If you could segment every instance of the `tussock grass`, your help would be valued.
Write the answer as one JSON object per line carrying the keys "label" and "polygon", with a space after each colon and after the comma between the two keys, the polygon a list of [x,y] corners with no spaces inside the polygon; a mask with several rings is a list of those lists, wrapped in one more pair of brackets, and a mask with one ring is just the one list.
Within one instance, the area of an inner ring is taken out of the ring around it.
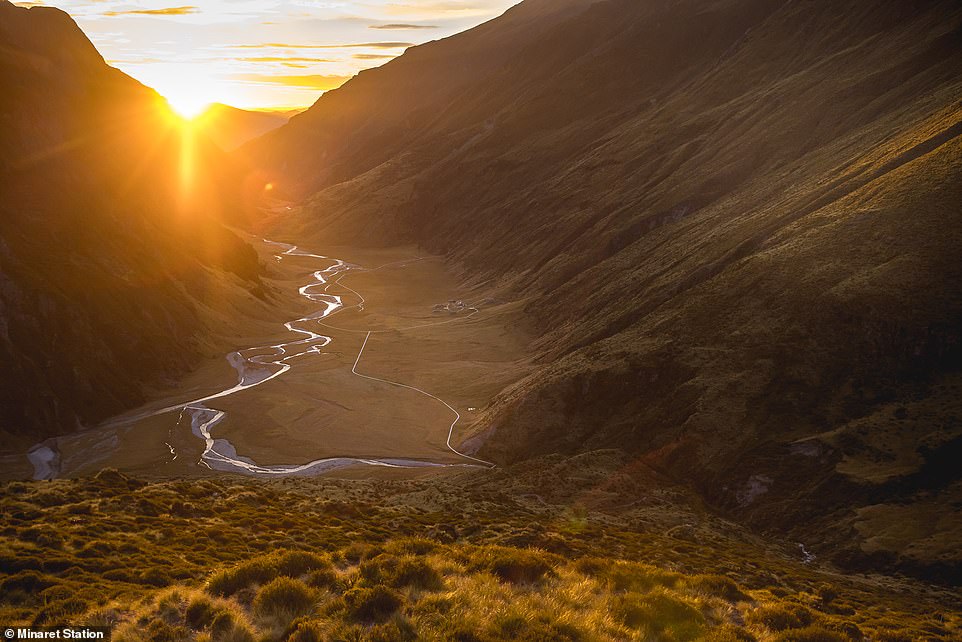
{"label": "tussock grass", "polygon": [[[961,619],[950,596],[921,592],[890,578],[850,581],[746,544],[741,532],[714,531],[715,541],[680,540],[660,534],[670,529],[630,530],[609,518],[601,528],[590,511],[582,515],[579,529],[568,528],[569,510],[518,513],[492,503],[489,491],[463,495],[455,504],[483,501],[485,510],[377,508],[375,502],[393,487],[375,484],[323,482],[325,493],[305,482],[231,482],[201,480],[144,485],[121,476],[114,488],[98,480],[60,481],[43,484],[8,484],[0,503],[6,518],[0,534],[0,617],[4,622],[32,624],[104,624],[116,627],[115,641],[262,642],[269,640],[477,640],[679,641],[742,642],[872,640],[890,642],[958,639]],[[423,537],[439,523],[452,524],[439,540]],[[661,504],[638,523],[655,523],[668,508]],[[340,492],[341,500],[317,501]]]}

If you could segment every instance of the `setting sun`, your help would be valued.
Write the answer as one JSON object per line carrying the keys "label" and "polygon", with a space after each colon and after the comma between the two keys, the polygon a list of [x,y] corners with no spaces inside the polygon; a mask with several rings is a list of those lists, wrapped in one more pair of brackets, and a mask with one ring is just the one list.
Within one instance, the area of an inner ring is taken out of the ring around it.
{"label": "setting sun", "polygon": [[212,104],[211,100],[196,96],[193,96],[186,92],[182,95],[170,95],[166,96],[167,101],[171,108],[179,115],[187,120],[191,120],[199,116]]}
{"label": "setting sun", "polygon": [[161,67],[155,68],[147,84],[155,88],[160,94],[164,96],[172,109],[184,119],[191,120],[202,114],[212,103],[217,102],[218,87],[214,79],[197,74],[198,69],[196,65],[175,65],[170,70]]}

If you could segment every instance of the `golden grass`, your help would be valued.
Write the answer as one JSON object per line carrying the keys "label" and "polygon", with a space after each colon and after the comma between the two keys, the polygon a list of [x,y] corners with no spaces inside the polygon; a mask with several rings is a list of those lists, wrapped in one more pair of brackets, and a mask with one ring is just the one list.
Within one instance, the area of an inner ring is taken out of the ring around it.
{"label": "golden grass", "polygon": [[[8,517],[0,534],[0,616],[5,622],[43,624],[90,622],[114,626],[119,641],[314,640],[761,640],[877,640],[952,639],[962,631],[955,593],[892,578],[845,576],[790,560],[774,543],[755,542],[731,524],[705,516],[699,537],[676,539],[680,508],[663,505],[625,520],[584,507],[577,510],[579,528],[571,528],[568,506],[537,502],[540,513],[501,500],[472,475],[443,487],[451,506],[438,513],[423,497],[437,482],[377,482],[220,480],[147,484],[110,471],[90,480],[5,484],[0,507]],[[504,489],[509,482],[499,476],[494,486]],[[455,532],[434,529],[442,522]]]}

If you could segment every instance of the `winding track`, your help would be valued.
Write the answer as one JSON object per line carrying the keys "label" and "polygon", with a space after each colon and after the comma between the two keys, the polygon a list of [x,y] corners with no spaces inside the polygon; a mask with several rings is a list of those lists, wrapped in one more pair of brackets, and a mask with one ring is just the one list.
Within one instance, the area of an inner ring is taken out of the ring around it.
{"label": "winding track", "polygon": [[455,414],[455,419],[450,425],[446,443],[447,448],[457,455],[467,459],[475,461],[487,466],[494,466],[489,462],[474,457],[461,452],[454,448],[451,443],[455,426],[460,421],[461,417],[460,413],[453,407],[442,399],[421,389],[405,384],[391,381],[363,374],[357,372],[357,367],[373,331],[368,331],[353,367],[352,368],[352,373],[363,378],[415,391],[439,402],[445,406]]}
{"label": "winding track", "polygon": [[[480,311],[470,306],[471,314],[457,319],[388,330],[356,330],[331,326],[323,322],[336,314],[350,310],[363,310],[366,301],[363,295],[340,281],[352,270],[370,272],[397,266],[405,266],[425,259],[411,259],[390,263],[368,270],[334,259],[302,251],[296,246],[262,239],[266,243],[286,249],[274,258],[279,262],[286,256],[313,258],[334,262],[328,268],[313,272],[314,281],[299,288],[299,294],[311,301],[324,304],[322,309],[310,315],[284,324],[286,330],[304,337],[295,341],[240,350],[229,354],[226,359],[238,374],[238,381],[234,386],[207,396],[116,421],[104,427],[127,426],[144,419],[180,410],[177,426],[188,415],[192,432],[205,441],[205,448],[198,463],[211,469],[264,476],[313,475],[348,466],[359,465],[398,468],[495,466],[493,463],[459,452],[451,443],[455,427],[461,419],[460,413],[443,399],[416,387],[359,373],[357,367],[372,334],[405,331],[442,325],[471,318]],[[441,403],[455,415],[449,427],[446,444],[450,451],[469,462],[456,464],[397,458],[363,458],[341,457],[319,459],[302,465],[282,465],[264,466],[238,454],[230,441],[213,438],[211,432],[226,416],[226,412],[206,407],[207,402],[233,395],[280,377],[292,368],[291,361],[301,356],[330,354],[323,351],[334,339],[307,328],[305,324],[316,325],[344,332],[367,333],[351,371],[355,376],[412,391]],[[328,292],[333,285],[356,296],[359,302],[345,307],[342,297]],[[178,456],[173,446],[168,442],[173,461]],[[42,472],[32,459],[38,476]]]}

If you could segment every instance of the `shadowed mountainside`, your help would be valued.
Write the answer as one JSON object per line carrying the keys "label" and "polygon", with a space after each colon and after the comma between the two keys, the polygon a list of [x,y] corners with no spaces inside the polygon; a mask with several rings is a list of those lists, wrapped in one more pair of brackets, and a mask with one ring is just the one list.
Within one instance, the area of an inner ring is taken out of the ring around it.
{"label": "shadowed mountainside", "polygon": [[245,143],[285,125],[290,118],[279,113],[269,112],[248,111],[221,104],[212,104],[193,121],[202,130],[209,139],[223,149],[229,151],[236,149]]}
{"label": "shadowed mountainside", "polygon": [[475,428],[487,435],[482,455],[508,463],[541,454],[617,446],[698,489],[715,507],[759,526],[787,531],[847,566],[893,568],[959,582],[960,483],[957,459],[962,430],[958,409],[962,294],[962,11],[955,2],[778,2],[747,0],[644,2],[630,0],[539,2],[528,0],[494,21],[460,35],[417,48],[329,93],[287,126],[243,148],[292,193],[309,194],[303,212],[332,244],[415,241],[446,253],[476,283],[489,279],[521,299],[542,335],[540,370],[502,393]]}
{"label": "shadowed mountainside", "polygon": [[185,133],[159,95],[108,65],[67,14],[47,7],[19,8],[5,1],[0,2],[0,295],[0,434],[25,443],[99,420],[143,399],[144,387],[183,373],[198,355],[194,337],[203,324],[198,302],[257,287],[259,267],[254,250],[223,226],[224,216],[233,216],[237,201],[227,189],[236,183],[219,151],[210,143]]}

